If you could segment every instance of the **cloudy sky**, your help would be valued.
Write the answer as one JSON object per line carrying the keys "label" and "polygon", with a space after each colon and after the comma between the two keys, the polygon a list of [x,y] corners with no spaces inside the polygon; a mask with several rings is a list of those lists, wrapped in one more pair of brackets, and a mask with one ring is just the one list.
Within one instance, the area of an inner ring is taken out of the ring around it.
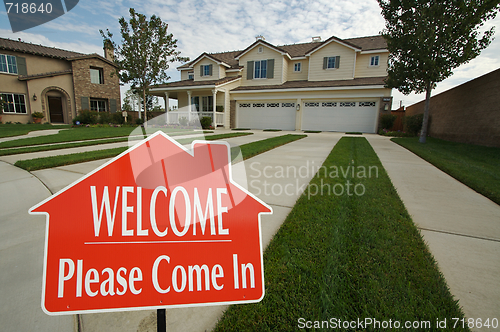
{"label": "cloudy sky", "polygon": [[[102,55],[102,40],[98,29],[108,29],[115,34],[115,42],[120,39],[118,19],[122,17],[129,18],[128,8],[132,7],[149,16],[155,14],[170,25],[168,31],[178,40],[178,48],[183,55],[193,59],[204,52],[220,52],[236,50],[242,50],[255,41],[255,36],[263,35],[268,42],[276,45],[309,42],[312,36],[321,36],[323,41],[333,35],[342,38],[376,35],[384,28],[384,22],[376,0],[369,0],[361,3],[354,0],[289,0],[285,1],[277,0],[147,0],[139,1],[117,0],[80,0],[77,6],[65,15],[37,27],[16,33],[12,32],[5,9],[0,12],[0,37],[18,39],[29,42],[85,53],[97,53]],[[479,57],[456,69],[452,77],[438,84],[433,95],[492,71],[500,67],[500,35]],[[424,95],[404,95],[393,89],[394,109],[401,103],[408,106],[423,99]],[[180,73],[175,69],[179,64],[173,64],[168,71],[172,81],[180,80]],[[493,21],[486,22],[485,28],[500,25],[500,16]]]}

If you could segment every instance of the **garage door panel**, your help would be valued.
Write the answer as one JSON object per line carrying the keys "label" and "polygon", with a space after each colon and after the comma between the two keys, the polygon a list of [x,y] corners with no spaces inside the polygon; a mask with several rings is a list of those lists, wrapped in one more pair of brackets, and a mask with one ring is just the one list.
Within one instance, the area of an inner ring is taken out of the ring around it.
{"label": "garage door panel", "polygon": [[368,102],[364,101],[360,102],[356,101],[332,101],[322,102],[304,102],[302,121],[302,130],[309,130],[334,131],[346,132],[351,131],[356,131],[372,133],[375,131],[375,127],[378,114],[377,103],[373,101]]}
{"label": "garage door panel", "polygon": [[241,128],[262,129],[270,129],[295,130],[295,103],[284,101],[270,101],[266,102],[238,102],[237,119],[237,126]]}

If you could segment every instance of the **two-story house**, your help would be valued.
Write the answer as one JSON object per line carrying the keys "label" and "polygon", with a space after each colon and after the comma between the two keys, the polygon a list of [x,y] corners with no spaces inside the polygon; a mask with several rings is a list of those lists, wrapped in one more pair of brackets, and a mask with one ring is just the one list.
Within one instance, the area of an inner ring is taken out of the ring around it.
{"label": "two-story house", "polygon": [[43,112],[44,116],[43,122],[58,123],[70,123],[80,110],[88,110],[116,112],[121,111],[119,78],[115,75],[111,76],[115,70],[115,66],[112,60],[113,54],[112,50],[104,50],[105,57],[94,54],[85,54],[8,39],[0,38],[0,97],[4,100],[2,122],[23,123],[33,122],[31,114],[35,112]]}
{"label": "two-story house", "polygon": [[332,37],[324,41],[315,36],[310,43],[276,46],[260,38],[244,50],[213,54],[203,53],[194,60],[179,67],[181,74],[181,81],[156,86],[151,89],[151,93],[165,98],[167,106],[170,98],[177,99],[179,111],[169,113],[169,119],[175,121],[181,117],[193,118],[193,113],[215,117],[217,126],[228,128],[339,131],[376,132],[380,113],[390,110],[392,101],[391,90],[384,87],[384,80],[387,74],[388,51],[382,35],[347,39]]}

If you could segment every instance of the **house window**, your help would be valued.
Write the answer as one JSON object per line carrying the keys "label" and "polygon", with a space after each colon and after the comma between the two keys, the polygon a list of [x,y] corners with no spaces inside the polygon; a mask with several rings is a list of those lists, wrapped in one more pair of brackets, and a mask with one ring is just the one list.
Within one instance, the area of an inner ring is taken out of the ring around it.
{"label": "house window", "polygon": [[299,62],[300,63],[295,63],[294,66],[294,72],[301,72],[301,63]]}
{"label": "house window", "polygon": [[258,53],[263,53],[263,48],[264,47],[260,46],[258,48]]}
{"label": "house window", "polygon": [[254,66],[254,78],[267,78],[267,60],[263,60],[259,61],[255,61]]}
{"label": "house window", "polygon": [[335,68],[335,59],[336,61],[335,57],[328,57],[327,68]]}
{"label": "house window", "polygon": [[202,99],[202,111],[205,112],[212,112],[213,110],[213,96],[203,96]]}
{"label": "house window", "polygon": [[200,76],[212,76],[212,65],[200,65],[201,69]]}
{"label": "house window", "polygon": [[370,66],[378,66],[379,64],[379,57],[378,55],[376,56],[372,56],[370,59]]}
{"label": "house window", "polygon": [[102,112],[106,112],[107,110],[107,104],[106,100],[91,99],[90,102],[90,109],[93,111]]}
{"label": "house window", "polygon": [[25,96],[21,94],[10,94],[2,93],[1,96],[2,101],[4,101],[3,106],[3,112],[5,113],[18,114],[26,114]]}
{"label": "house window", "polygon": [[91,66],[90,71],[90,73],[91,83],[96,84],[104,84],[103,75],[103,69],[101,68],[92,68]]}
{"label": "house window", "polygon": [[16,74],[18,73],[17,66],[16,57],[11,55],[6,55],[0,54],[0,72]]}
{"label": "house window", "polygon": [[188,79],[190,80],[194,80],[194,73],[192,72],[190,73],[188,73]]}

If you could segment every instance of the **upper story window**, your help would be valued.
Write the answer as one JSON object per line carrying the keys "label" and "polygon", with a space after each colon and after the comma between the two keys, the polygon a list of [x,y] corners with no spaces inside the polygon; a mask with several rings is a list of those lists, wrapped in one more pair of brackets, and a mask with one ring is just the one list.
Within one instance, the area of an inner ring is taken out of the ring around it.
{"label": "upper story window", "polygon": [[2,100],[4,101],[3,105],[3,109],[4,113],[26,114],[25,96],[22,94],[17,94],[3,93],[0,95]]}
{"label": "upper story window", "polygon": [[263,53],[263,46],[259,46],[258,49],[258,53]]}
{"label": "upper story window", "polygon": [[323,60],[323,69],[332,69],[339,68],[340,62],[340,56],[335,56],[331,57],[324,57]]}
{"label": "upper story window", "polygon": [[106,112],[107,110],[107,102],[106,100],[90,99],[90,109],[93,111],[102,112]]}
{"label": "upper story window", "polygon": [[90,73],[91,83],[98,84],[104,84],[103,73],[103,69],[101,68],[97,68],[91,67],[90,69]]}
{"label": "upper story window", "polygon": [[213,68],[212,64],[208,65],[201,65],[200,68],[200,76],[212,76],[212,68]]}
{"label": "upper story window", "polygon": [[194,72],[190,72],[189,74],[188,72],[188,79],[190,80],[194,80]]}
{"label": "upper story window", "polygon": [[255,61],[254,64],[254,78],[267,78],[267,60],[263,60],[259,61]]}
{"label": "upper story window", "polygon": [[16,74],[18,74],[16,57],[11,55],[8,55],[0,54],[0,72]]}
{"label": "upper story window", "polygon": [[376,56],[372,56],[370,59],[370,66],[379,66],[379,60],[380,58],[377,54]]}
{"label": "upper story window", "polygon": [[294,72],[301,72],[301,62],[297,62],[299,63],[295,63],[294,66]]}

